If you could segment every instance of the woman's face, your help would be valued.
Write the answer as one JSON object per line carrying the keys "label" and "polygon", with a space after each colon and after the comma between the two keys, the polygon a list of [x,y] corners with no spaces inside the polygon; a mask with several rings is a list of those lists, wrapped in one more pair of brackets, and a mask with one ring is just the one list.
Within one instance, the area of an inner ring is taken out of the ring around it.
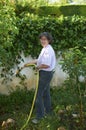
{"label": "woman's face", "polygon": [[49,40],[44,36],[43,35],[40,39],[41,44],[44,48],[48,43],[49,45]]}

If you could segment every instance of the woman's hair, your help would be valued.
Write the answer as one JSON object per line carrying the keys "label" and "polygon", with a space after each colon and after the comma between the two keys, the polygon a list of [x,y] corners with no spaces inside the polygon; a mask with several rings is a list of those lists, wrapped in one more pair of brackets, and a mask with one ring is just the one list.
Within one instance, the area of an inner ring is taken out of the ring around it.
{"label": "woman's hair", "polygon": [[41,39],[44,35],[48,40],[50,45],[53,41],[53,38],[51,34],[48,32],[42,32],[41,34],[40,32],[39,39]]}

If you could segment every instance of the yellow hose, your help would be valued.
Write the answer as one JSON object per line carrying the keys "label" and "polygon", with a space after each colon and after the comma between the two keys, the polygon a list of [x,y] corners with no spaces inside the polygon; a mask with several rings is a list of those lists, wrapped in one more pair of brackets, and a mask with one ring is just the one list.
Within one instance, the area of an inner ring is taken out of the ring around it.
{"label": "yellow hose", "polygon": [[[38,85],[39,77],[39,71],[37,69],[37,75],[36,88],[33,100],[32,104],[29,115],[28,114],[28,118],[25,123],[21,128],[20,130],[24,130],[24,129],[28,124],[30,120],[33,110],[36,98],[38,89]],[[36,67],[36,65],[34,64],[28,64],[27,67],[29,66],[33,66]],[[17,71],[16,75],[17,74],[24,68],[26,67],[22,67],[19,71]]]}

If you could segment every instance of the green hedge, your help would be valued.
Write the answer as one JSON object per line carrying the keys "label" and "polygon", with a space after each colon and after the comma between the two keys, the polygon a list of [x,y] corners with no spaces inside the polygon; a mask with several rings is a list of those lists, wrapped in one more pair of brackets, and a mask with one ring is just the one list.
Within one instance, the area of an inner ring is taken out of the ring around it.
{"label": "green hedge", "polygon": [[37,13],[39,16],[48,16],[49,15],[54,16],[58,16],[62,15],[62,12],[60,10],[60,6],[42,6],[38,8]]}
{"label": "green hedge", "polygon": [[56,16],[57,17],[61,15],[66,16],[78,15],[81,16],[86,16],[86,5],[72,5],[58,6],[43,6],[35,8],[28,4],[26,4],[23,6],[20,4],[16,4],[15,11],[18,16],[22,13],[26,13],[27,12],[39,15],[40,16],[49,16],[47,15]]}
{"label": "green hedge", "polygon": [[38,12],[37,10],[38,15],[43,16],[51,15],[54,16],[61,16],[59,15],[67,16],[78,15],[82,16],[86,16],[86,5],[67,5],[63,6],[43,6],[39,7]]}
{"label": "green hedge", "polygon": [[49,16],[47,15],[56,16],[57,17],[61,15],[66,16],[78,15],[81,16],[86,16],[86,5],[72,5],[58,6],[47,6],[33,7],[30,5],[26,3],[24,6],[20,4],[16,4],[15,11],[17,15],[18,16],[23,13],[23,14],[28,12],[31,13],[36,14],[40,16]]}
{"label": "green hedge", "polygon": [[78,15],[82,16],[86,16],[86,5],[70,5],[68,6],[61,6],[60,9],[63,15],[66,16]]}
{"label": "green hedge", "polygon": [[29,54],[33,56],[37,56],[39,53],[40,49],[41,45],[40,47],[38,36],[40,32],[46,31],[50,32],[53,36],[54,40],[53,46],[56,51],[58,50],[65,49],[73,47],[78,46],[81,48],[86,45],[86,18],[77,16],[69,17],[61,17],[58,19],[59,18],[45,17],[41,18],[39,17],[31,18],[31,17],[27,15],[23,15],[22,20],[21,18],[18,22],[19,34],[16,39],[17,44],[18,42],[18,46],[17,48],[21,47],[21,51],[22,49],[27,55]]}
{"label": "green hedge", "polygon": [[61,15],[66,16],[74,16],[72,15],[86,16],[86,5],[63,5],[59,6],[61,5],[56,5],[42,6],[34,6],[28,2],[29,1],[23,3],[22,1],[20,2],[14,2],[7,0],[4,1],[2,0],[0,2],[0,7],[1,9],[1,5],[6,5],[13,6],[15,10],[16,15],[19,16],[23,13],[24,14],[28,12],[31,13],[41,16],[49,16],[47,15],[55,16],[57,17]]}

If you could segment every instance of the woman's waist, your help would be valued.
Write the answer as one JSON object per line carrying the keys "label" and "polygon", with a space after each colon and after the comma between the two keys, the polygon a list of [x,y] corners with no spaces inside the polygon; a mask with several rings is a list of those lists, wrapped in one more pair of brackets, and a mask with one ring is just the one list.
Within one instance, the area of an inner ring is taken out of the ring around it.
{"label": "woman's waist", "polygon": [[55,69],[50,70],[44,69],[40,69],[39,72],[51,73],[56,71],[55,70]]}

